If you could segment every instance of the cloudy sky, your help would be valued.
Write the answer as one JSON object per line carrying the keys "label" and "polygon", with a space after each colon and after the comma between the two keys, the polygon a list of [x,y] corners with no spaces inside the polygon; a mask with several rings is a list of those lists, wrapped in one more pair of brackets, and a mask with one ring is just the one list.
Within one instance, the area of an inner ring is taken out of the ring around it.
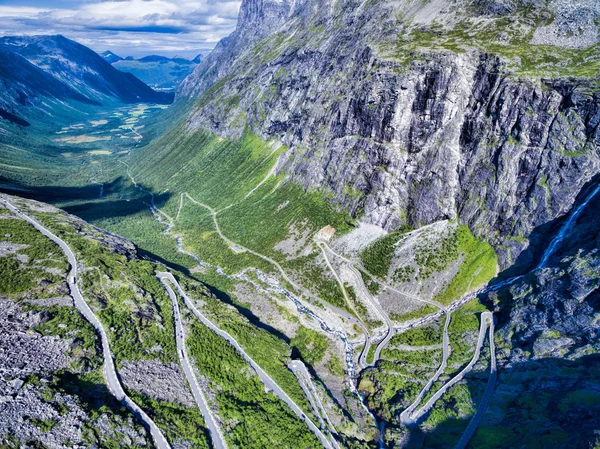
{"label": "cloudy sky", "polygon": [[0,0],[0,35],[62,34],[99,52],[110,50],[121,56],[141,56],[149,54],[159,54],[169,56],[193,57],[212,48],[217,42],[235,29],[240,2],[236,0]]}

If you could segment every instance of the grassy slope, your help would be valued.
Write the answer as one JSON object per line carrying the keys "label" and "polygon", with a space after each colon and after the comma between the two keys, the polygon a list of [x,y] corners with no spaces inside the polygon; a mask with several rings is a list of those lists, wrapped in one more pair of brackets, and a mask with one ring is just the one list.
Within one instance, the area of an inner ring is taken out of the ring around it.
{"label": "grassy slope", "polygon": [[540,78],[555,77],[576,77],[596,78],[600,68],[600,50],[598,46],[579,49],[558,47],[554,45],[542,45],[530,44],[535,27],[546,25],[552,22],[552,18],[547,16],[545,10],[534,11],[521,8],[512,16],[486,16],[484,21],[468,17],[460,21],[451,28],[447,28],[435,21],[430,25],[412,28],[403,39],[399,40],[394,47],[387,46],[381,49],[382,53],[407,65],[431,52],[445,51],[455,53],[470,53],[475,49],[488,54],[497,55],[505,61],[510,72],[516,76]]}
{"label": "grassy slope", "polygon": [[[488,243],[474,237],[467,226],[459,226],[456,232],[451,233],[447,238],[442,240],[436,245],[431,246],[420,244],[415,248],[415,261],[418,267],[417,281],[425,280],[446,269],[454,261],[462,256],[462,261],[458,272],[454,277],[434,299],[444,304],[448,304],[462,297],[469,291],[489,281],[497,274],[497,257],[494,250]],[[369,272],[382,279],[386,279],[395,253],[396,246],[403,238],[403,232],[394,232],[380,238],[365,249],[361,255],[361,260],[364,266]],[[396,317],[404,320],[418,317],[427,313],[432,309],[423,307],[416,312]],[[392,276],[396,280],[408,281],[408,276],[404,280],[397,269]]]}
{"label": "grassy slope", "polygon": [[[74,234],[69,226],[62,225],[50,214],[37,214],[40,219],[69,243],[85,266],[98,267],[82,274],[84,293],[88,298],[95,298],[103,304],[99,316],[109,331],[111,346],[118,366],[121,362],[145,359],[159,359],[165,363],[177,363],[171,303],[162,286],[154,276],[155,267],[152,263],[117,255],[95,241]],[[190,286],[207,301],[216,320],[222,327],[236,337],[248,352],[309,415],[310,407],[293,375],[285,366],[291,349],[283,341],[253,326],[238,314],[215,299],[204,297],[206,291],[201,285],[189,279],[183,285]],[[131,391],[132,397],[145,408],[170,439],[183,438],[194,442],[199,447],[204,447],[206,440],[205,429],[199,433],[194,429],[205,426],[197,408],[190,409],[150,398],[139,392]],[[304,438],[298,438],[299,442],[312,438],[310,433],[285,406],[271,398],[272,406],[263,405],[259,407],[243,406],[243,413],[236,416],[249,422],[264,422],[264,418],[259,417],[259,413],[268,413],[269,418],[289,427],[282,427],[283,434],[292,428]],[[255,433],[248,434],[243,447],[263,447],[258,434],[260,429],[256,429]],[[153,322],[141,317],[135,310],[144,310],[144,314],[151,313],[153,307],[159,321]],[[229,361],[216,358],[211,361],[217,372],[229,369],[224,367]],[[156,345],[161,346],[161,351],[155,352]],[[232,438],[240,438],[238,430]]]}
{"label": "grassy slope", "polygon": [[241,357],[231,345],[201,324],[193,323],[187,341],[190,352],[200,373],[210,379],[213,387],[217,392],[216,397],[220,416],[226,424],[226,438],[231,446],[257,448],[268,447],[272,445],[284,445],[290,448],[301,448],[314,447],[320,445],[313,434],[307,431],[306,427],[287,407],[283,402],[272,393],[266,393],[263,385],[248,363]]}
{"label": "grassy slope", "polygon": [[[222,232],[235,242],[278,260],[327,300],[342,307],[344,302],[340,288],[320,270],[311,269],[311,265],[317,253],[308,258],[289,261],[274,246],[289,235],[290,224],[300,231],[309,228],[311,235],[326,225],[333,225],[341,234],[349,229],[347,215],[332,210],[317,192],[305,192],[296,185],[282,182],[280,177],[272,176],[265,180],[266,176],[274,166],[279,156],[285,149],[272,142],[267,142],[247,132],[237,142],[203,132],[190,133],[183,130],[182,125],[178,125],[169,133],[149,146],[133,153],[128,163],[133,167],[132,174],[136,180],[155,192],[167,191],[169,198],[160,208],[175,218],[180,206],[180,194],[187,193],[194,199],[220,211],[217,216]],[[209,263],[221,266],[231,274],[251,265],[267,271],[275,270],[272,265],[248,253],[234,253],[217,234],[209,212],[185,197],[179,218],[173,232],[184,236],[184,247]],[[119,231],[120,224],[115,222],[114,230]]]}
{"label": "grassy slope", "polygon": [[[111,341],[111,349],[118,368],[123,362],[144,359],[157,360],[169,364],[178,364],[174,335],[174,325],[170,300],[154,274],[155,266],[149,262],[117,254],[107,246],[92,238],[97,233],[90,227],[84,227],[85,236],[55,213],[35,213],[38,219],[70,245],[84,269],[80,277],[82,281],[82,292],[92,306],[101,309],[96,312],[106,329]],[[149,413],[171,443],[181,438],[192,442],[197,447],[208,447],[205,425],[199,410],[151,398],[140,392],[130,391],[132,398]],[[157,345],[162,349],[158,353],[154,349]]]}

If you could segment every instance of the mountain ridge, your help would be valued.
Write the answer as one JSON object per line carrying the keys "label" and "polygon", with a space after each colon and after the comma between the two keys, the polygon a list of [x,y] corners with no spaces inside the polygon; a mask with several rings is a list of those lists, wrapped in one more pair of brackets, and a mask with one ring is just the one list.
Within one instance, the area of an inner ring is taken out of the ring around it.
{"label": "mountain ridge", "polygon": [[[145,101],[149,102],[168,103],[172,100],[170,95],[156,92],[132,75],[120,72],[114,68],[100,56],[91,50],[60,35],[54,36],[7,36],[0,38],[0,48],[7,68],[9,63],[13,69],[3,71],[3,80],[7,94],[2,97],[3,108],[16,115],[28,115],[28,106],[38,107],[43,102],[42,98],[48,98],[56,101],[65,98],[92,105],[99,105],[105,102],[117,102],[129,103]],[[15,73],[20,73],[22,77],[14,78]]]}

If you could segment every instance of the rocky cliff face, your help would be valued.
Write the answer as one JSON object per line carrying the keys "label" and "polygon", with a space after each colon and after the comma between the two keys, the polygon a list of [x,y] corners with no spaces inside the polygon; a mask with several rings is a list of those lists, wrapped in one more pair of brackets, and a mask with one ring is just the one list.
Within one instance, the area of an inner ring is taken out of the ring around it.
{"label": "rocky cliff face", "polygon": [[[568,211],[581,187],[600,169],[599,149],[600,92],[584,65],[598,62],[597,47],[589,45],[590,28],[585,20],[579,33],[584,50],[574,50],[570,60],[559,46],[537,45],[540,30],[555,26],[553,45],[561,42],[577,14],[565,11],[559,2],[550,2],[547,10],[535,1],[525,13],[521,4],[453,4],[439,0],[420,7],[410,2],[365,4],[312,2],[299,5],[244,1],[237,30],[218,47],[181,86],[178,97],[197,96],[202,98],[188,118],[189,131],[203,127],[225,136],[239,137],[247,123],[256,134],[280,139],[291,148],[280,158],[278,170],[307,189],[320,189],[333,205],[389,230],[408,224],[414,227],[456,217],[493,244],[505,269],[527,245],[526,238],[534,228]],[[589,2],[580,2],[572,8],[598,17],[598,6]],[[486,33],[475,23],[486,23]]]}

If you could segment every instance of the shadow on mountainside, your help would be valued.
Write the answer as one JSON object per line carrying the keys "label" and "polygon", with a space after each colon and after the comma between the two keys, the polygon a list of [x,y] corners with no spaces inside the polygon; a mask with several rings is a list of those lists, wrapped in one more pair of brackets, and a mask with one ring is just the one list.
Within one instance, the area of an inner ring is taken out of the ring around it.
{"label": "shadow on mountainside", "polygon": [[[478,428],[466,448],[475,449],[512,449],[516,447],[526,449],[589,449],[600,440],[600,355],[594,354],[573,361],[554,358],[524,361],[500,367],[494,393]],[[446,395],[437,403],[433,418],[446,416],[431,428],[411,430],[406,449],[446,449],[455,447],[470,421],[471,416],[457,416],[457,403]],[[489,370],[479,372],[472,372],[465,378],[470,398],[474,401],[475,409],[479,404],[486,385]]]}
{"label": "shadow on mountainside", "polygon": [[[600,445],[600,356],[597,352],[600,336],[596,318],[600,312],[600,193],[591,199],[567,232],[543,270],[532,271],[539,263],[545,251],[576,208],[586,200],[598,183],[600,175],[583,188],[568,214],[535,229],[530,238],[530,245],[511,267],[499,274],[490,285],[520,274],[526,274],[514,283],[480,296],[480,300],[494,311],[498,319],[495,336],[498,376],[490,403],[476,432],[467,447],[473,449],[501,448],[564,449],[588,449]],[[455,446],[470,421],[470,417],[457,414],[459,404],[453,395],[446,393],[428,418],[437,424],[426,428],[411,430],[407,448],[449,448]],[[490,368],[484,371],[470,373],[465,379],[469,394],[477,407],[485,389]],[[487,342],[482,357],[490,358]]]}
{"label": "shadow on mountainside", "polygon": [[[577,196],[571,209],[565,214],[557,218],[535,228],[528,237],[529,242],[528,247],[522,251],[512,265],[504,270],[495,278],[489,283],[492,285],[503,280],[526,273],[534,269],[541,259],[543,254],[566,221],[576,208],[585,201],[592,191],[600,182],[600,175],[597,175],[584,186]],[[585,215],[593,211],[600,211],[600,194],[597,194],[588,204],[577,221],[581,221]],[[557,247],[557,251],[561,249]]]}
{"label": "shadow on mountainside", "polygon": [[122,176],[120,176],[110,182],[102,185],[97,183],[78,186],[38,186],[20,185],[12,181],[4,184],[0,178],[0,192],[5,192],[10,194],[51,204],[85,220],[91,222],[129,216],[148,210],[154,194],[154,205],[159,208],[165,205],[172,195],[171,193],[154,193],[150,188],[138,183],[137,187],[132,185],[130,181]]}
{"label": "shadow on mountainside", "polygon": [[264,322],[249,309],[239,302],[233,300],[231,296],[225,292],[211,285],[191,274],[190,276],[207,287],[214,296],[222,302],[232,306],[252,324],[257,327],[268,332],[288,344],[290,343],[290,338],[279,330]]}

